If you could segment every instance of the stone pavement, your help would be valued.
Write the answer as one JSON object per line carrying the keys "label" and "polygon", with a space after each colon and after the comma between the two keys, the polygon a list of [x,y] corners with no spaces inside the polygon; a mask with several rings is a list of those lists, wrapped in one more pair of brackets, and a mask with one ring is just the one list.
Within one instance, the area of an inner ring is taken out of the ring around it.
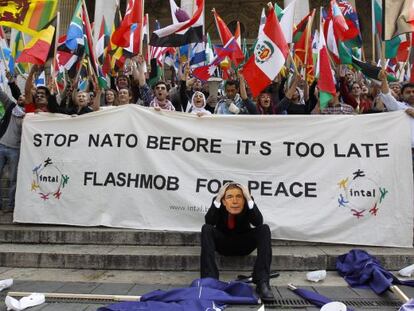
{"label": "stone pavement", "polygon": [[[141,271],[89,270],[41,269],[19,269],[0,268],[0,279],[14,278],[14,284],[9,291],[34,292],[97,294],[128,295],[138,296],[156,289],[169,289],[186,286],[199,275],[194,272],[147,272]],[[271,283],[277,302],[272,306],[268,306],[265,310],[319,310],[290,291],[286,285],[292,283],[299,287],[310,289],[336,300],[342,301],[356,310],[364,310],[393,311],[397,310],[400,304],[390,292],[380,296],[367,289],[350,289],[343,280],[334,272],[328,272],[327,278],[322,283],[311,283],[305,280],[305,272],[296,272],[282,271],[280,278],[272,279]],[[110,303],[102,301],[48,300],[45,304],[29,309],[35,311],[41,310],[46,311],[80,311],[93,310]],[[231,306],[225,310],[258,310],[259,306]],[[226,272],[221,275],[222,280],[230,281],[238,272]],[[0,311],[7,310],[3,302],[7,291],[0,293]],[[414,297],[414,288],[401,287],[409,297]]]}

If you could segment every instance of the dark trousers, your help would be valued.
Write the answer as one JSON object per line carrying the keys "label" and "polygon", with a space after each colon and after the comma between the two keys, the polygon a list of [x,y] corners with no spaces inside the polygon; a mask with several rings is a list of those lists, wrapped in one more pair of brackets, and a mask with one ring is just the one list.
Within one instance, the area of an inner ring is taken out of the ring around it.
{"label": "dark trousers", "polygon": [[257,248],[257,256],[253,271],[253,282],[257,284],[263,282],[269,281],[270,268],[272,256],[271,239],[271,235],[269,227],[265,224],[257,227],[246,233],[233,235],[227,235],[222,232],[211,225],[206,224],[202,226],[201,237],[201,249],[200,268],[201,278],[210,277],[219,279],[219,272],[216,264],[215,255],[215,251],[224,256],[244,256],[248,255]]}

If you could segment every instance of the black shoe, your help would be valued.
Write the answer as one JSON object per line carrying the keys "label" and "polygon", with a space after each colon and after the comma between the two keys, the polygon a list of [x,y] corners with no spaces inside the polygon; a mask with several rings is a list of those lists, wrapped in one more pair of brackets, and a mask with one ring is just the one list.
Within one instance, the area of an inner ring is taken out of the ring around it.
{"label": "black shoe", "polygon": [[262,282],[258,284],[257,283],[256,291],[263,302],[274,302],[275,298],[273,294],[272,290],[269,284],[269,282]]}

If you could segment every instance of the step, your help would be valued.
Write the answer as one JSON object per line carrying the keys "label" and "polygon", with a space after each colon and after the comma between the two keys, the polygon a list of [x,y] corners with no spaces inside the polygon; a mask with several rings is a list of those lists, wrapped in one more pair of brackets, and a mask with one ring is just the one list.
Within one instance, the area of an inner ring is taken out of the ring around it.
{"label": "step", "polygon": [[[192,246],[200,244],[200,232],[161,231],[141,230],[100,227],[86,227],[64,226],[42,225],[12,224],[0,224],[0,243],[23,243],[56,244],[97,244],[120,245],[163,245],[176,246],[185,245]],[[280,240],[272,240],[273,246],[284,245],[308,245],[319,245],[318,243]],[[5,216],[10,217],[11,213],[6,213]]]}
{"label": "step", "polygon": [[[54,244],[19,244],[1,243],[0,248],[0,266],[7,267],[58,268],[75,269],[104,269],[159,271],[199,271],[199,261],[200,247],[196,246],[140,246],[118,245],[86,245],[74,244],[70,245]],[[335,262],[338,255],[345,253],[352,249],[352,246],[273,246],[272,269],[280,271],[305,271],[322,269],[335,270]],[[414,262],[414,249],[396,248],[366,247],[367,251],[378,258],[387,270],[398,270]],[[217,261],[222,270],[251,270],[256,256],[252,255],[243,257],[226,257],[218,256]]]}

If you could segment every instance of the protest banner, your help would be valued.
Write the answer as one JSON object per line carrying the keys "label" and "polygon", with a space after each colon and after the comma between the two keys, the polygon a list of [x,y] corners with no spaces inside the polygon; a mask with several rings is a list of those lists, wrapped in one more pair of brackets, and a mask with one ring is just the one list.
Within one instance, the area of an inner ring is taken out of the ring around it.
{"label": "protest banner", "polygon": [[192,114],[158,111],[133,104],[76,117],[56,114],[28,114],[24,122],[14,218],[16,222],[118,227],[159,230],[199,231],[214,196],[223,183],[232,180],[248,185],[255,200],[271,229],[273,238],[295,240],[368,245],[412,247],[413,235],[413,181],[409,118],[403,111],[369,115],[301,116],[216,116],[198,117]]}

